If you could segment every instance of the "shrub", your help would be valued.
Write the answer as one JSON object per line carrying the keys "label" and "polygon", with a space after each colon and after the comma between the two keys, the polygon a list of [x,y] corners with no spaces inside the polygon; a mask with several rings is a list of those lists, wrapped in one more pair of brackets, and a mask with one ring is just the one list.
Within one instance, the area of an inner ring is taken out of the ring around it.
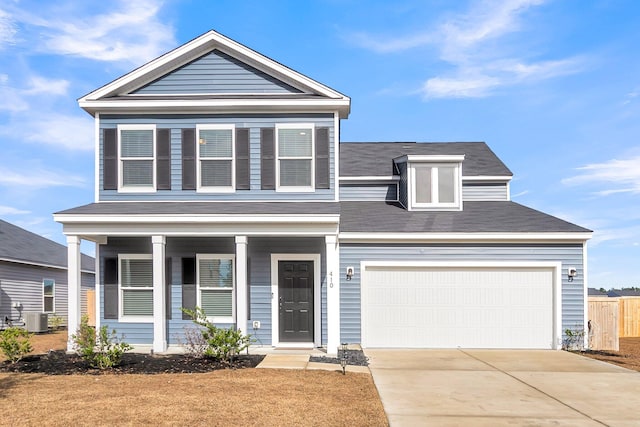
{"label": "shrub", "polygon": [[97,333],[94,327],[88,325],[88,316],[83,314],[80,325],[76,333],[72,335],[74,346],[79,355],[92,367],[101,369],[105,369],[117,366],[121,363],[122,357],[124,353],[132,348],[128,343],[121,341],[117,338],[115,329],[109,332],[107,326],[102,326]]}
{"label": "shrub", "polygon": [[580,350],[584,349],[584,341],[585,333],[584,329],[581,329],[576,327],[576,329],[572,329],[568,328],[564,330],[564,336],[562,346],[563,350]]}
{"label": "shrub", "polygon": [[34,335],[28,332],[24,329],[17,327],[10,327],[0,332],[0,348],[5,356],[12,364],[17,362],[30,352],[33,350],[29,339]]}
{"label": "shrub", "polygon": [[55,314],[52,314],[54,315],[48,317],[48,325],[51,329],[55,331],[60,329],[64,323],[64,318]]}
{"label": "shrub", "polygon": [[[228,363],[232,362],[238,354],[249,346],[251,341],[250,336],[241,334],[242,332],[234,328],[219,328],[207,319],[206,315],[201,307],[197,307],[193,310],[187,309],[181,309],[191,317],[194,323],[204,328],[200,330],[201,335],[205,345],[201,353],[205,357],[209,357],[218,359]],[[201,349],[199,341],[192,339],[192,342],[198,344],[190,347],[193,349]],[[187,332],[187,339],[189,343],[189,336]]]}

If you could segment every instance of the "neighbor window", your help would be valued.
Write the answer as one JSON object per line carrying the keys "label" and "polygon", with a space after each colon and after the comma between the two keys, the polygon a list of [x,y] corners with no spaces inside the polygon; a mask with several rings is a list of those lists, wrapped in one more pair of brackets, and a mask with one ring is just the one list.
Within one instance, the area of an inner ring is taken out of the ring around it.
{"label": "neighbor window", "polygon": [[201,125],[197,127],[198,179],[198,190],[203,191],[233,191],[235,186],[234,159],[234,127],[226,125]]}
{"label": "neighbor window", "polygon": [[43,312],[47,313],[51,313],[55,312],[55,281],[51,279],[43,279]]}
{"label": "neighbor window", "polygon": [[125,191],[143,192],[155,190],[155,125],[122,125],[118,126],[119,142],[120,182],[120,190]]}
{"label": "neighbor window", "polygon": [[409,169],[412,177],[411,182],[411,208],[440,209],[448,210],[452,209],[456,210],[461,208],[461,192],[460,183],[461,163],[427,163],[411,163]]}
{"label": "neighbor window", "polygon": [[308,191],[314,188],[314,125],[292,124],[294,125],[277,125],[277,189],[283,191]]}
{"label": "neighbor window", "polygon": [[233,322],[233,295],[235,278],[234,277],[234,259],[233,255],[223,255],[199,254],[197,257],[197,305],[202,308],[207,317],[212,320],[218,322]]}
{"label": "neighbor window", "polygon": [[152,254],[127,254],[119,256],[119,280],[121,308],[121,317],[143,320],[152,320],[153,314],[153,275]]}

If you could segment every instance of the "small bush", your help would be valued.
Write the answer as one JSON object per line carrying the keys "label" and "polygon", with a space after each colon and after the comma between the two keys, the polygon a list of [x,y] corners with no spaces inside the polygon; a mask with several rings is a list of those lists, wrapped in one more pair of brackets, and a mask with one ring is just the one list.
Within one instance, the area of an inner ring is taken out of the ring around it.
{"label": "small bush", "polygon": [[584,350],[584,341],[585,333],[584,329],[577,328],[575,329],[566,328],[564,332],[564,336],[562,344],[562,350]]}
{"label": "small bush", "polygon": [[64,318],[55,314],[54,314],[48,317],[48,325],[52,330],[56,331],[60,329],[64,323]]}
{"label": "small bush", "polygon": [[107,326],[102,326],[97,333],[94,327],[88,325],[88,316],[84,315],[76,333],[72,335],[74,346],[79,355],[92,367],[102,369],[112,368],[120,364],[124,353],[132,348],[128,343],[121,341],[117,338],[115,329],[109,332]]}
{"label": "small bush", "polygon": [[[249,336],[234,328],[219,328],[207,319],[206,315],[201,307],[197,307],[193,310],[187,309],[181,309],[190,316],[195,324],[204,327],[200,331],[201,337],[205,344],[204,348],[201,347],[200,341],[191,336],[192,342],[198,344],[195,346],[191,345],[191,349],[202,349],[201,354],[205,357],[209,357],[221,360],[230,364],[239,353],[249,347],[251,341]],[[189,340],[189,336],[187,332],[187,340]],[[187,347],[189,350],[189,343]]]}
{"label": "small bush", "polygon": [[28,332],[24,329],[17,327],[10,327],[0,332],[0,348],[5,356],[12,364],[19,361],[32,350],[30,339],[33,335]]}
{"label": "small bush", "polygon": [[181,342],[184,346],[186,354],[192,357],[200,358],[205,356],[205,351],[207,347],[207,343],[204,338],[201,329],[196,327],[184,327],[184,343]]}

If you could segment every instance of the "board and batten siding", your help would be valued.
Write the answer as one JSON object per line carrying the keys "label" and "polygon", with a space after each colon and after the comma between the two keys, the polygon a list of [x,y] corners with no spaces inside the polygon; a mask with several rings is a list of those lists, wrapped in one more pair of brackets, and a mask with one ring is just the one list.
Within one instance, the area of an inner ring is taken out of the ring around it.
{"label": "board and batten siding", "polygon": [[509,192],[507,184],[499,184],[477,183],[471,184],[463,182],[462,189],[462,195],[463,201],[505,201],[509,200]]}
{"label": "board and batten siding", "polygon": [[218,50],[214,50],[202,56],[133,92],[139,95],[156,94],[250,94],[301,93],[301,91],[262,72]]}
{"label": "board and batten siding", "polygon": [[[17,309],[13,307],[13,303],[20,302],[22,309],[22,316],[28,312],[43,312],[43,279],[51,279],[55,281],[54,313],[48,313],[49,317],[56,316],[61,317],[65,326],[68,318],[68,290],[67,283],[68,279],[67,270],[62,268],[51,268],[18,263],[0,261],[0,316],[3,320],[6,315],[12,319],[17,319],[20,313]],[[82,272],[81,277],[81,312],[86,314],[86,291],[94,288],[94,274]]]}
{"label": "board and batten siding", "polygon": [[[99,132],[99,201],[178,201],[182,200],[195,201],[215,200],[220,201],[231,201],[256,200],[267,201],[290,200],[335,200],[335,163],[334,158],[336,137],[334,126],[334,118],[332,114],[292,114],[290,115],[216,115],[198,116],[182,115],[172,116],[162,115],[100,116],[100,129],[113,129],[122,124],[155,124],[158,129],[166,128],[171,129],[171,161],[171,190],[160,190],[149,193],[120,193],[116,190],[103,190],[103,161],[104,151],[103,132]],[[260,129],[265,128],[275,128],[276,124],[287,124],[290,123],[312,123],[317,127],[329,127],[329,170],[330,184],[328,189],[316,189],[312,192],[295,193],[261,189],[260,148]],[[182,139],[181,128],[195,128],[199,124],[226,124],[233,125],[237,128],[249,128],[250,190],[237,190],[232,193],[200,193],[195,190],[182,190]]]}
{"label": "board and batten siding", "polygon": [[[340,247],[340,271],[344,272],[349,265],[355,268],[353,279],[347,282],[341,274],[340,295],[340,316],[341,342],[361,343],[361,275],[360,266],[362,261],[519,261],[525,262],[540,261],[558,261],[562,263],[562,330],[582,328],[584,321],[584,285],[583,248],[581,244],[507,244],[503,245],[485,244],[468,245],[452,244],[417,244],[413,245],[399,244],[351,244],[343,243]],[[567,266],[577,267],[578,273],[573,282],[569,282],[565,273]]]}

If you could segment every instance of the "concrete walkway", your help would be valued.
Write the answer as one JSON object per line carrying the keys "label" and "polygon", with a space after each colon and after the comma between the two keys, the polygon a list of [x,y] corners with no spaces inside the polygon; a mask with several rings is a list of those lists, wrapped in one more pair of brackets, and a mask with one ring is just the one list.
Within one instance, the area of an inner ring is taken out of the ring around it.
{"label": "concrete walkway", "polygon": [[[288,352],[290,353],[267,353],[264,359],[256,368],[283,369],[321,370],[338,371],[342,372],[342,368],[340,364],[312,362],[309,361],[311,355],[298,352],[294,353]],[[370,374],[369,368],[365,366],[356,366],[348,365],[346,368],[346,372],[364,373]]]}
{"label": "concrete walkway", "polygon": [[406,426],[427,425],[450,426],[640,426],[640,373],[562,351],[442,350],[365,350],[373,377],[391,426]]}

